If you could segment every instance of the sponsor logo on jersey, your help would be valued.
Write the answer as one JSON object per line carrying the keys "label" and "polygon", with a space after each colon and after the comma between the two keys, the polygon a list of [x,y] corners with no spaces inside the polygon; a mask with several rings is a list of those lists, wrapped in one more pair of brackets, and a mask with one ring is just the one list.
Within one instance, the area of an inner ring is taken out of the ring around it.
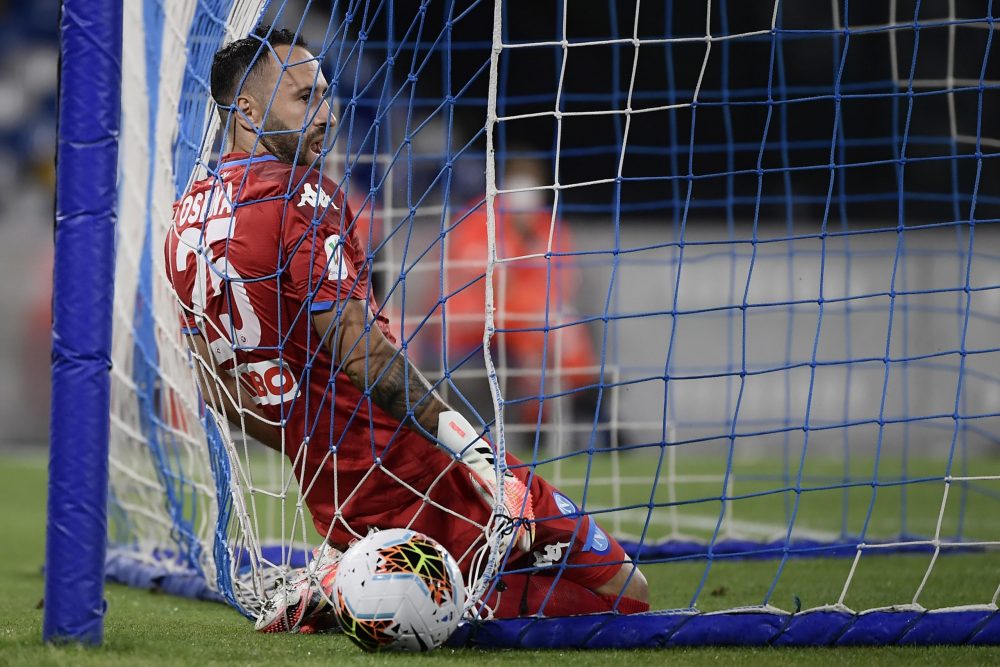
{"label": "sponsor logo on jersey", "polygon": [[553,492],[553,497],[560,512],[565,516],[573,516],[577,514],[578,510],[572,500],[558,492]]}
{"label": "sponsor logo on jersey", "polygon": [[331,235],[325,240],[324,245],[327,261],[327,270],[328,278],[335,281],[348,279],[348,269],[343,258],[343,244],[339,235]]}
{"label": "sponsor logo on jersey", "polygon": [[237,368],[237,375],[240,381],[242,388],[248,392],[255,403],[259,405],[277,405],[291,400],[299,396],[300,391],[296,381],[289,367],[280,359],[244,363]]}
{"label": "sponsor logo on jersey", "polygon": [[554,544],[545,545],[543,552],[535,551],[533,553],[535,559],[534,566],[541,568],[550,567],[561,561],[563,556],[563,550],[571,545],[567,542],[558,542]]}
{"label": "sponsor logo on jersey", "polygon": [[340,211],[339,207],[334,203],[332,203],[332,197],[322,188],[306,181],[303,185],[299,201],[296,207],[302,207],[308,205],[314,208],[326,209],[330,207],[335,211]]}

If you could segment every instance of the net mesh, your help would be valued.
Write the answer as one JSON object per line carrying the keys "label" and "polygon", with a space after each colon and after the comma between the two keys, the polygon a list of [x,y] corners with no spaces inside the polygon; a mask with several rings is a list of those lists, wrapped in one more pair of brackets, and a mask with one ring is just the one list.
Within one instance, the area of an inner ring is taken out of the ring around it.
{"label": "net mesh", "polygon": [[[832,609],[856,620],[862,611],[890,607],[914,612],[959,607],[995,614],[998,474],[995,452],[1000,414],[1000,350],[993,335],[1000,309],[1000,259],[995,252],[997,137],[989,122],[1000,98],[993,3],[888,0],[880,3],[552,1],[525,7],[503,2],[217,2],[127,6],[124,112],[114,354],[111,536],[122,577],[171,581],[205,596],[221,596],[252,617],[276,576],[301,563],[319,540],[290,460],[264,449],[247,435],[248,394],[225,392],[212,365],[193,359],[177,324],[177,300],[165,277],[161,248],[171,223],[171,206],[196,179],[218,177],[218,126],[206,83],[217,46],[247,34],[258,21],[288,27],[308,39],[328,79],[337,125],[323,171],[343,192],[371,269],[373,309],[387,316],[405,354],[456,407],[617,537],[651,580],[655,608],[698,613],[748,607],[768,613]],[[226,401],[239,407],[242,420],[231,426],[224,417]],[[200,397],[198,379],[217,390]],[[983,585],[958,586],[976,573]],[[306,494],[331,493],[312,482]]]}

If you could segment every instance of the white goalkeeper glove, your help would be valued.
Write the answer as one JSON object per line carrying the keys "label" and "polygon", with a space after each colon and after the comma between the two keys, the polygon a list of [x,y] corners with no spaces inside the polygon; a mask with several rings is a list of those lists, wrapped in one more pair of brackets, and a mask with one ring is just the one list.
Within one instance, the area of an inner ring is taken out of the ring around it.
{"label": "white goalkeeper glove", "polygon": [[462,462],[470,471],[470,477],[477,492],[499,520],[496,527],[499,532],[498,545],[505,554],[512,542],[518,551],[529,553],[534,537],[534,516],[533,501],[530,491],[520,479],[508,470],[504,474],[503,508],[495,509],[497,492],[495,454],[491,445],[458,411],[446,411],[439,415],[437,438],[440,444]]}

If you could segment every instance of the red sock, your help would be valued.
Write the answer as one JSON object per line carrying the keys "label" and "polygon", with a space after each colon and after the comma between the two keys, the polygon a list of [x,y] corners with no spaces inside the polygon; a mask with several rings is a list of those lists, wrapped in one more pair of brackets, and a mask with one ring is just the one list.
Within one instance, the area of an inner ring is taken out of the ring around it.
{"label": "red sock", "polygon": [[605,600],[609,607],[621,614],[634,614],[649,611],[650,606],[647,602],[643,602],[630,597],[622,596],[620,598],[616,595],[601,595],[600,597]]}
{"label": "red sock", "polygon": [[564,578],[555,579],[551,577],[520,574],[502,575],[494,591],[487,599],[487,603],[494,611],[494,618],[513,618],[537,615],[553,617],[605,612],[612,611],[617,600],[617,612],[625,614],[636,613],[649,610],[649,605],[630,598],[611,595],[601,595],[581,585]]}

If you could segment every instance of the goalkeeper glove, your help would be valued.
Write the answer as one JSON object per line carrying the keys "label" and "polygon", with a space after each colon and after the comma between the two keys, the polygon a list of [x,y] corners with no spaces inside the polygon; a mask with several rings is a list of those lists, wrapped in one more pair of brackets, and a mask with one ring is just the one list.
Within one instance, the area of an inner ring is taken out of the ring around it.
{"label": "goalkeeper glove", "polygon": [[533,501],[530,491],[521,480],[508,470],[503,475],[503,508],[495,509],[497,492],[495,454],[491,445],[485,438],[481,437],[464,416],[456,411],[444,411],[439,416],[437,439],[442,446],[450,452],[470,470],[470,477],[474,488],[499,521],[499,547],[505,554],[513,541],[515,548],[524,553],[529,552],[534,538],[534,516]]}

